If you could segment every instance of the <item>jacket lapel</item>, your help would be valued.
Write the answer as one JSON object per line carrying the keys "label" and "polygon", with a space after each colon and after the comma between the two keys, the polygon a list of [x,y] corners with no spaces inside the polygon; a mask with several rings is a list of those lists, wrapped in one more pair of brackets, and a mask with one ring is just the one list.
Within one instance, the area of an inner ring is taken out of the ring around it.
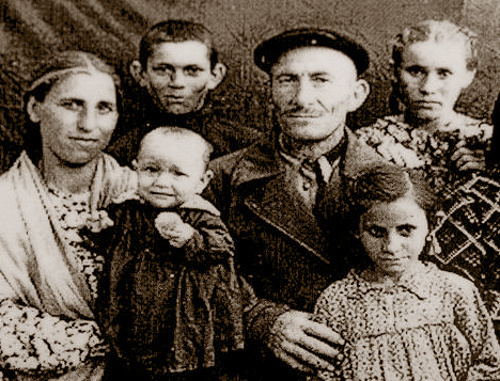
{"label": "jacket lapel", "polygon": [[[278,230],[316,257],[329,265],[330,261],[324,256],[325,238],[315,219],[303,210],[300,203],[294,202],[295,198],[288,191],[285,182],[285,166],[271,139],[271,142],[261,142],[251,147],[237,165],[233,173],[232,186],[244,195],[244,204],[256,215],[267,224]],[[354,178],[357,173],[380,159],[374,150],[367,146],[361,144],[351,131],[346,128],[348,142],[346,152],[340,166],[340,175],[333,175],[327,186],[328,199],[334,202],[339,199],[342,179],[345,177]]]}

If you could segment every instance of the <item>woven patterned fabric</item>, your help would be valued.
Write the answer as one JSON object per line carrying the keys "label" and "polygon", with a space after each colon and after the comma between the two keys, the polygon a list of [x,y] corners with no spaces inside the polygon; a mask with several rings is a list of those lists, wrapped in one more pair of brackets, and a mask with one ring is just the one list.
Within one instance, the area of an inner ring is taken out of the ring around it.
{"label": "woven patterned fabric", "polygon": [[486,303],[494,320],[500,320],[500,191],[499,172],[495,172],[489,175],[474,174],[464,180],[445,189],[442,199],[442,211],[438,223],[432,233],[435,237],[439,248],[432,251],[431,256],[445,269],[459,273],[474,282],[481,290]]}

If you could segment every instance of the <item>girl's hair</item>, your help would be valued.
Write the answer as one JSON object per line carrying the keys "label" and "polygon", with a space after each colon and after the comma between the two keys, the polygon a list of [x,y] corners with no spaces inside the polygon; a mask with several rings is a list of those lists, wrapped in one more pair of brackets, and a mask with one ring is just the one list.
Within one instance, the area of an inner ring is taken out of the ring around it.
{"label": "girl's hair", "polygon": [[[115,85],[117,98],[117,105],[120,111],[121,101],[121,92],[120,79],[114,68],[103,60],[92,53],[81,51],[66,51],[54,54],[36,68],[30,85],[24,96],[24,103],[25,111],[31,97],[40,102],[44,102],[45,98],[55,84],[60,80],[72,75],[82,73],[91,73],[97,71],[108,75],[112,78]],[[39,161],[42,155],[41,148],[41,137],[38,124],[33,123],[27,117],[26,124],[27,124],[24,139],[24,147],[30,157],[35,163]]]}
{"label": "girl's hair", "polygon": [[375,205],[379,203],[390,203],[406,197],[412,198],[415,202],[425,213],[429,222],[433,222],[436,205],[436,196],[425,178],[423,171],[387,165],[375,167],[359,175],[356,180],[349,184],[344,193],[345,201],[345,211],[347,219],[351,224],[351,231],[357,231],[360,219],[362,215]]}
{"label": "girl's hair", "polygon": [[395,38],[392,51],[392,61],[396,76],[397,77],[397,71],[402,62],[402,56],[405,50],[410,46],[418,42],[432,41],[437,43],[454,41],[462,43],[465,49],[466,55],[466,63],[467,69],[471,71],[476,69],[478,65],[477,36],[472,31],[465,27],[459,26],[447,20],[427,20],[406,28],[399,34]]}
{"label": "girl's hair", "polygon": [[[437,212],[436,196],[426,180],[423,171],[389,165],[375,166],[362,173],[355,179],[344,184],[341,199],[336,209],[337,217],[332,214],[328,215],[329,229],[335,230],[347,228],[350,234],[346,234],[340,244],[344,245],[341,249],[346,252],[344,256],[348,268],[364,269],[372,264],[371,260],[365,251],[359,239],[359,223],[363,214],[367,212],[370,208],[379,203],[390,203],[406,197],[412,198],[415,202],[425,213],[431,230]],[[427,247],[424,252],[428,251]]]}

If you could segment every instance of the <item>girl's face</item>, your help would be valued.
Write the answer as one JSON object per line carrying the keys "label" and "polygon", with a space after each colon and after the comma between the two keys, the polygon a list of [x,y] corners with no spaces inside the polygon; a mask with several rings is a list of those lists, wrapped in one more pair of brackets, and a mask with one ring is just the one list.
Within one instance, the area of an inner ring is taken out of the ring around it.
{"label": "girl's face", "polygon": [[361,216],[359,227],[360,240],[366,252],[372,261],[378,274],[396,280],[413,267],[423,249],[428,231],[428,225],[425,211],[410,197],[405,197],[392,202],[383,202],[376,204]]}
{"label": "girl's face", "polygon": [[426,121],[439,121],[443,123],[448,122],[450,117],[453,113],[454,106],[462,90],[466,88],[473,80],[475,71],[468,70],[466,61],[467,53],[463,42],[450,40],[441,42],[427,41],[415,43],[406,48],[402,55],[402,61],[397,73],[405,104],[409,112],[418,119]]}
{"label": "girl's face", "polygon": [[112,77],[102,72],[95,71],[90,73],[78,73],[72,74],[57,81],[52,87],[42,103],[31,97],[28,106],[28,113],[32,121],[40,124],[40,131],[42,139],[43,155],[50,155],[65,163],[73,165],[84,165],[96,158],[108,144],[117,122],[118,114],[117,110],[116,89]]}

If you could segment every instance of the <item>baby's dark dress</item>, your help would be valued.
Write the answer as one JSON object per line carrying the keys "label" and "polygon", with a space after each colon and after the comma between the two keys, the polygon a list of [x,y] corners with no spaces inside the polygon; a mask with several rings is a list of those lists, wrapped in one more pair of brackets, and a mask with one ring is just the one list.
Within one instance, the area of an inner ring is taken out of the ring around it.
{"label": "baby's dark dress", "polygon": [[175,248],[158,233],[154,223],[158,213],[165,211],[134,200],[109,208],[108,213],[115,225],[99,234],[97,245],[104,249],[107,261],[103,279],[100,286],[99,320],[112,348],[120,369],[133,374],[135,379],[162,379],[170,374],[215,366],[218,353],[242,348],[243,342],[241,297],[233,262],[233,242],[215,207],[200,197],[194,201],[175,210],[184,222],[196,229],[193,237],[181,248]]}

